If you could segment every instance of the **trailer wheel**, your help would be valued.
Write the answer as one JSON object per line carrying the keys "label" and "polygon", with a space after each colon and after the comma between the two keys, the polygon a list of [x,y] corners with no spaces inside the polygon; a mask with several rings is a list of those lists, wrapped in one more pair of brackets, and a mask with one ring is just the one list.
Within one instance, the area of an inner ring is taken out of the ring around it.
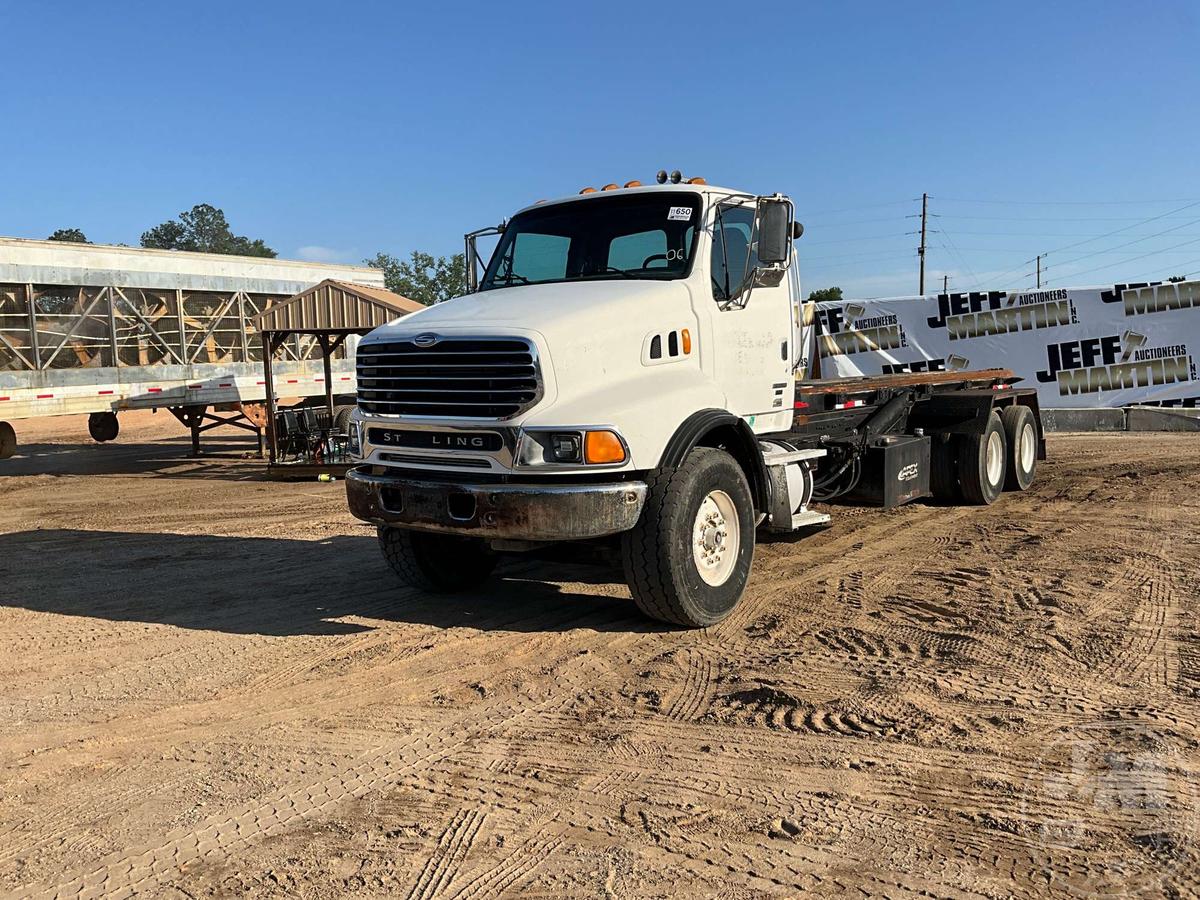
{"label": "trailer wheel", "polygon": [[704,627],[723,620],[739,602],[749,577],[754,551],[754,507],[746,476],[735,460],[723,450],[702,447],[694,448],[677,469],[654,474],[648,479],[650,490],[639,523],[622,536],[622,556],[625,575],[636,605],[644,614],[664,622],[690,627]]}
{"label": "trailer wheel", "polygon": [[961,504],[963,498],[958,475],[958,436],[950,434],[935,434],[931,435],[930,488],[935,499]]}
{"label": "trailer wheel", "polygon": [[392,570],[406,585],[432,593],[454,593],[477,586],[487,579],[496,565],[496,556],[481,539],[421,532],[381,526],[378,530],[378,539],[383,556]]}
{"label": "trailer wheel", "polygon": [[88,424],[89,433],[94,440],[101,443],[113,440],[119,435],[119,422],[115,413],[109,412],[97,412],[89,415]]}
{"label": "trailer wheel", "polygon": [[1031,485],[1036,474],[1038,441],[1037,427],[1034,415],[1028,407],[1021,405],[1011,405],[1000,412],[1008,445],[1005,490],[1025,490]]}
{"label": "trailer wheel", "polygon": [[350,419],[355,407],[354,405],[340,405],[334,407],[334,414],[332,422],[334,432],[338,434],[347,434],[349,430]]}
{"label": "trailer wheel", "polygon": [[995,501],[1003,490],[1007,466],[1007,440],[1004,427],[999,414],[994,411],[989,415],[985,429],[982,433],[964,435],[959,450],[959,483],[966,503],[978,505],[989,505]]}
{"label": "trailer wheel", "polygon": [[0,421],[0,459],[6,459],[11,457],[15,454],[17,447],[17,440],[15,431],[12,425],[7,422]]}

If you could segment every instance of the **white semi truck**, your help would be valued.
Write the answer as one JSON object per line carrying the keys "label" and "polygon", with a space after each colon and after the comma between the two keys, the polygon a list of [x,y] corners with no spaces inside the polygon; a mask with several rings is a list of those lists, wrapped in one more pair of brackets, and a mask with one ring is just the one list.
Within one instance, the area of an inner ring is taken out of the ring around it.
{"label": "white semi truck", "polygon": [[[478,282],[474,233],[466,236],[471,292],[374,331],[361,341],[357,358],[358,406],[351,431],[357,466],[347,476],[348,503],[356,517],[376,525],[384,557],[403,582],[434,592],[466,590],[486,580],[501,553],[563,553],[564,543],[619,554],[633,598],[643,612],[664,622],[693,627],[715,624],[731,612],[749,580],[757,527],[786,532],[826,523],[830,517],[810,504],[842,497],[889,507],[932,494],[947,501],[992,504],[1005,489],[1026,489],[1046,452],[1036,395],[1005,370],[931,372],[855,379],[807,380],[806,324],[793,242],[801,233],[790,198],[715,187],[675,173],[652,185],[630,182],[526,207],[494,231],[500,238]],[[840,332],[818,335],[814,346],[873,340],[871,328],[839,322]]]}

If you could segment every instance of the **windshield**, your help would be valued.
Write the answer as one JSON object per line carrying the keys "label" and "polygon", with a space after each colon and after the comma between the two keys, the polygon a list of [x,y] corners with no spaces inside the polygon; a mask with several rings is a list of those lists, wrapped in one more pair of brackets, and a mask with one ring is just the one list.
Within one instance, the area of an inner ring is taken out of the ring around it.
{"label": "windshield", "polygon": [[701,211],[701,198],[693,192],[659,192],[595,198],[527,210],[515,216],[506,228],[481,283],[480,290],[538,283],[627,278],[664,280],[685,277],[690,269]]}

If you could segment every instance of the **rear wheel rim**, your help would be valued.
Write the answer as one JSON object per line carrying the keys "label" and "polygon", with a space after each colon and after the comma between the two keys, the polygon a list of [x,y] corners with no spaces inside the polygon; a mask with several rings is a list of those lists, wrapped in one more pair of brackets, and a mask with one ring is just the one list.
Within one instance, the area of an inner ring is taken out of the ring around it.
{"label": "rear wheel rim", "polygon": [[1035,436],[1033,426],[1027,422],[1021,430],[1019,445],[1019,459],[1022,471],[1029,472],[1033,469],[1035,458]]}
{"label": "rear wheel rim", "polygon": [[730,495],[721,490],[713,490],[707,494],[699,506],[693,527],[692,536],[693,561],[702,580],[711,587],[719,587],[728,581],[735,569],[740,547],[740,532],[738,511]]}
{"label": "rear wheel rim", "polygon": [[1004,467],[1004,449],[1000,433],[992,430],[987,439],[985,461],[987,480],[990,485],[997,485],[1003,477]]}

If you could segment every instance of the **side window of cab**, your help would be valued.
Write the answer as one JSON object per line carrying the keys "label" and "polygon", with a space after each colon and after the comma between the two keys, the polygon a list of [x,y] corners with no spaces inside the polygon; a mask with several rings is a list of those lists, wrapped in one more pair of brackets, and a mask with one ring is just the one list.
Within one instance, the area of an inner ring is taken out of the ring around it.
{"label": "side window of cab", "polygon": [[725,206],[720,208],[714,228],[711,260],[712,288],[714,299],[720,301],[729,300],[738,294],[747,275],[758,263],[753,240],[755,213],[754,206]]}

